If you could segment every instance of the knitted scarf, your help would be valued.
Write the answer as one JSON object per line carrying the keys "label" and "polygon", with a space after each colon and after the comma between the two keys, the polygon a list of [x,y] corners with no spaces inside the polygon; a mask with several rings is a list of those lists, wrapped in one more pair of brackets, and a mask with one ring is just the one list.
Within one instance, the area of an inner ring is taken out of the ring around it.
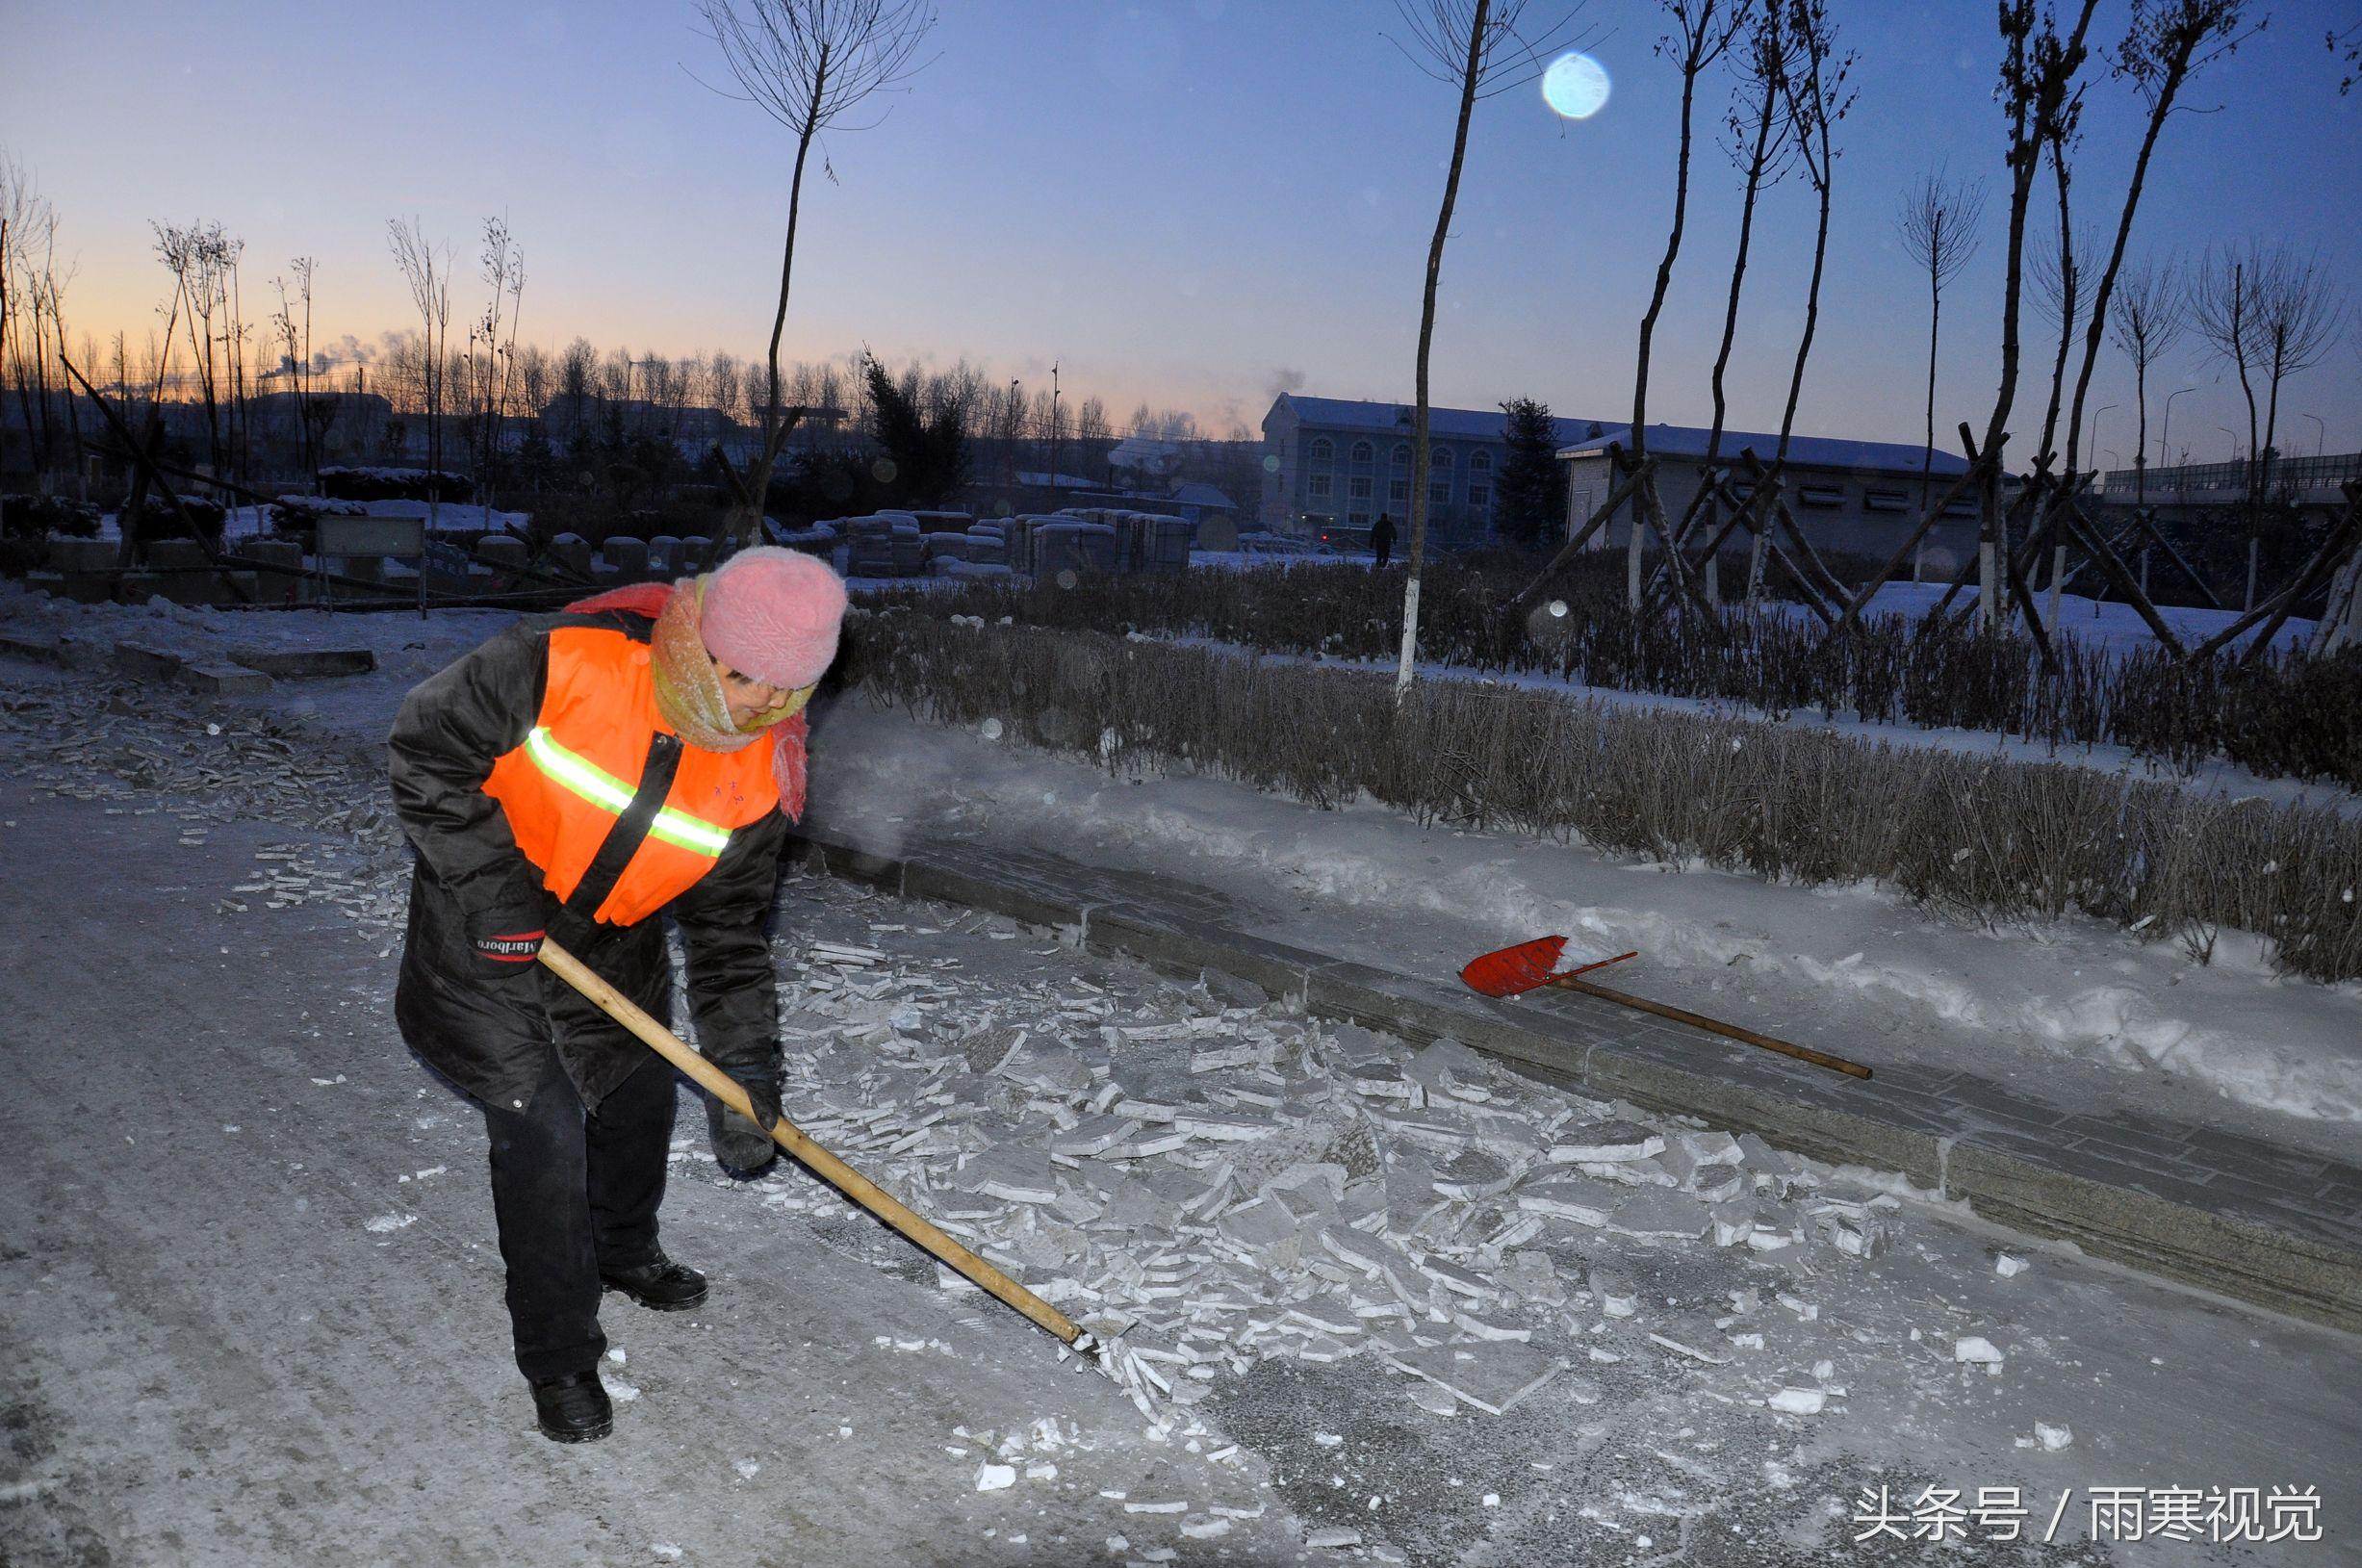
{"label": "knitted scarf", "polygon": [[568,613],[590,614],[622,610],[653,619],[651,663],[658,712],[685,743],[714,753],[737,752],[768,733],[772,741],[772,771],[783,810],[792,822],[800,820],[806,803],[808,723],[799,702],[786,716],[754,732],[738,730],[732,721],[720,678],[700,637],[698,625],[706,577],[672,583],[646,583],[611,590],[567,605]]}

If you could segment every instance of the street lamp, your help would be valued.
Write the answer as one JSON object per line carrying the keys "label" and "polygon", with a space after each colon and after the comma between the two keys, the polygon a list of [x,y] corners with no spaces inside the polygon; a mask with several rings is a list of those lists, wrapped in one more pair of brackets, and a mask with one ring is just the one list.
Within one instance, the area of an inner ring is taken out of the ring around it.
{"label": "street lamp", "polygon": [[2162,466],[2171,466],[2169,440],[2169,428],[2170,411],[2173,400],[2197,388],[2193,383],[2180,388],[2169,395],[2166,400],[2160,442],[2160,451]]}
{"label": "street lamp", "polygon": [[2322,456],[2325,448],[2325,424],[2317,416],[2307,413],[2302,416],[2316,424],[2317,430],[2317,444],[2316,456],[2317,460]]}
{"label": "street lamp", "polygon": [[2095,453],[2099,450],[2096,434],[2100,415],[2121,405],[2108,404],[2095,409],[2092,413],[2089,426],[2089,436],[2086,447],[2087,450]]}
{"label": "street lamp", "polygon": [[2230,427],[2219,425],[2216,427],[2229,438],[2231,447],[2230,461],[2235,463],[2240,460],[2238,436]]}

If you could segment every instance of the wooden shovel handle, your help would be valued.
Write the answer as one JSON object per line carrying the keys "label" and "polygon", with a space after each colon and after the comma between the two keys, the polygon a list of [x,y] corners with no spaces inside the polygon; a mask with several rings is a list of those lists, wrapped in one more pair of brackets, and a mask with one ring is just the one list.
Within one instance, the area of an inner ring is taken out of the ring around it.
{"label": "wooden shovel handle", "polygon": [[[848,1196],[937,1259],[1066,1344],[1072,1345],[1083,1331],[1049,1303],[1024,1288],[904,1204],[782,1118],[770,1132],[780,1145]],[[545,938],[539,949],[539,961],[734,1112],[753,1119],[752,1108],[744,1089],[555,942]]]}
{"label": "wooden shovel handle", "polygon": [[1645,999],[1568,976],[1557,976],[1545,983],[1647,1013],[1865,1080],[1873,1076],[1869,1067],[1760,1034],[1707,1016]]}

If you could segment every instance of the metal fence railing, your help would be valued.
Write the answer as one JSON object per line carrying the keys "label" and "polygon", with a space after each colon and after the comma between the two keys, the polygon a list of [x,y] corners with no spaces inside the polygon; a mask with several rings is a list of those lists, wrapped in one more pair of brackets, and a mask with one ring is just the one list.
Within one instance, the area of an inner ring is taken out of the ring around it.
{"label": "metal fence railing", "polygon": [[[2246,461],[2153,468],[2145,473],[2144,490],[2151,500],[2234,499],[2246,493],[2253,476]],[[2266,484],[2273,496],[2293,492],[2300,497],[2318,493],[2334,496],[2345,482],[2362,479],[2362,452],[2311,456],[2276,457],[2272,460]],[[2139,470],[2118,469],[2103,473],[2097,488],[2109,500],[2130,500],[2144,487]]]}

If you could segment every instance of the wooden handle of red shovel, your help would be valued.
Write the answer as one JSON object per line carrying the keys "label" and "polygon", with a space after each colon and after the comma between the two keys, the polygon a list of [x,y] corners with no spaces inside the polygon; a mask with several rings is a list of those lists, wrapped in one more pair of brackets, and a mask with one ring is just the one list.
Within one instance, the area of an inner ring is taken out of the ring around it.
{"label": "wooden handle of red shovel", "polygon": [[[1084,1331],[1052,1305],[1021,1286],[886,1192],[783,1118],[770,1134],[787,1151],[852,1199],[952,1269],[1065,1343],[1072,1346]],[[731,1109],[753,1119],[752,1108],[744,1089],[555,942],[545,938],[538,951],[542,963]]]}
{"label": "wooden handle of red shovel", "polygon": [[1648,1000],[1563,974],[1550,979],[1543,984],[1572,990],[1691,1026],[1861,1079],[1872,1078],[1872,1070],[1865,1066],[1671,1006]]}

